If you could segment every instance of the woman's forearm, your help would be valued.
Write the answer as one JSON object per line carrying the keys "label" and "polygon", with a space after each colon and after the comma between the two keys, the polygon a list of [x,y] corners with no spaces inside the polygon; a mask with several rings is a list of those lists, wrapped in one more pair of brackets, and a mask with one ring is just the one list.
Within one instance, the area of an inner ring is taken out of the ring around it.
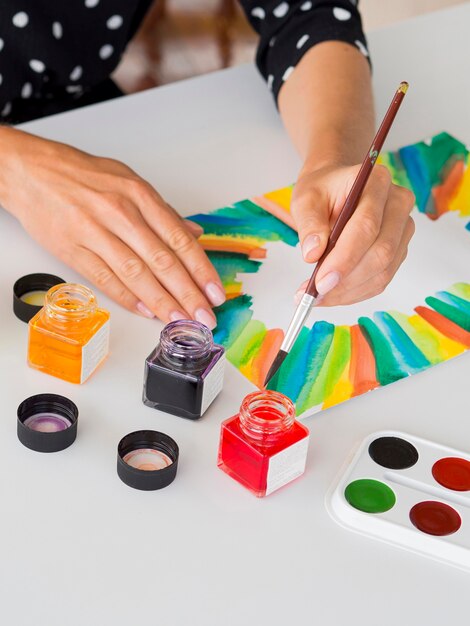
{"label": "woman's forearm", "polygon": [[[286,127],[302,159],[303,164],[292,195],[291,213],[298,231],[304,259],[308,262],[316,262],[325,250],[332,225],[337,218],[359,170],[359,166],[373,138],[374,128],[374,113],[369,66],[363,54],[353,46],[340,42],[324,42],[313,47],[304,56],[280,90],[279,107]],[[408,245],[414,231],[414,224],[409,215],[414,203],[413,193],[391,183],[391,175],[383,165],[376,165],[364,190],[357,208],[340,237],[336,245],[323,262],[316,278],[316,287],[322,298],[322,304],[335,306],[357,302],[381,293],[390,281],[406,257]],[[306,282],[298,292],[299,298],[306,287]]]}
{"label": "woman's forearm", "polygon": [[329,165],[348,165],[361,162],[373,137],[374,127],[374,113],[370,69],[367,60],[357,48],[342,42],[328,41],[315,46],[306,53],[281,89],[279,96],[279,109],[286,128],[304,163],[304,167],[313,170]]}

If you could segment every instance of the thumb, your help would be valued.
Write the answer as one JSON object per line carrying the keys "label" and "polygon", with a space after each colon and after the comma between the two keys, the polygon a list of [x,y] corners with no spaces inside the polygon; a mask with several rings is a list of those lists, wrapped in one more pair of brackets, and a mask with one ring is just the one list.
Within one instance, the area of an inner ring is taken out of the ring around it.
{"label": "thumb", "polygon": [[292,202],[291,209],[292,214],[295,221],[301,245],[302,254],[305,261],[311,263],[316,262],[320,257],[326,247],[330,231],[329,219],[330,215],[327,198],[326,196],[313,189],[294,194]]}

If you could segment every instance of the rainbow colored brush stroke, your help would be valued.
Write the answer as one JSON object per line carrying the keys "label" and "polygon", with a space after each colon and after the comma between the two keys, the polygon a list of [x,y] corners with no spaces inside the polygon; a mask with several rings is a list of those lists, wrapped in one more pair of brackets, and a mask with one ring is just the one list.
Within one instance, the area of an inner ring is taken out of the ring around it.
{"label": "rainbow colored brush stroke", "polygon": [[[390,170],[395,183],[412,189],[416,197],[416,204],[419,211],[425,213],[431,220],[436,220],[448,211],[457,211],[462,218],[470,217],[470,182],[469,151],[463,143],[446,133],[441,133],[428,140],[404,147],[395,152],[388,152],[379,157],[378,162],[387,166]],[[470,221],[465,226],[470,231]]]}
{"label": "rainbow colored brush stroke", "polygon": [[[269,386],[289,396],[296,404],[297,414],[312,413],[411,375],[458,355],[470,348],[470,283],[459,282],[426,298],[424,303],[415,307],[411,315],[394,310],[379,311],[370,317],[361,317],[352,325],[335,325],[326,321],[318,321],[310,328],[303,328],[293,348]],[[270,241],[296,247],[298,240],[289,211],[293,187],[287,187],[250,200],[244,200],[206,214],[193,215],[191,219],[201,225],[205,231],[201,241],[222,279],[228,298],[216,311],[218,324],[214,334],[215,341],[225,346],[228,360],[256,386],[261,387],[268,369],[282,342],[283,329],[266,327],[264,321],[253,319],[252,296],[244,291],[242,282],[243,274],[258,272],[263,263],[269,263],[264,246]],[[417,199],[417,209],[433,220],[450,211],[458,211],[460,217],[470,216],[470,170],[467,166],[469,153],[463,144],[443,132],[429,141],[421,142],[381,156],[381,162],[390,168],[394,180],[413,189]],[[470,266],[465,272],[468,278],[470,274]]]}

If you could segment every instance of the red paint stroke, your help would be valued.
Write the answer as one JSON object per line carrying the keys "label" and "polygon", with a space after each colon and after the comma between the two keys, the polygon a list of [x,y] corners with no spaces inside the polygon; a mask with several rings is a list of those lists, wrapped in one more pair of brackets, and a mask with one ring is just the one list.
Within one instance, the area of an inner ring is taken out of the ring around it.
{"label": "red paint stroke", "polygon": [[443,214],[449,211],[449,204],[450,202],[457,192],[463,178],[465,168],[463,160],[458,160],[451,168],[447,176],[442,184],[435,186],[432,190],[435,206],[435,213],[432,215],[427,215],[432,219],[438,219]]}
{"label": "red paint stroke", "polygon": [[415,309],[416,313],[425,320],[432,326],[448,338],[470,348],[470,333],[436,311],[423,306],[417,306]]}
{"label": "red paint stroke", "polygon": [[349,378],[353,387],[353,391],[350,397],[355,397],[380,386],[376,376],[376,364],[375,357],[370,346],[358,325],[352,325],[350,329],[351,335],[351,358],[350,363]]}
{"label": "red paint stroke", "polygon": [[284,332],[280,329],[269,329],[266,333],[258,353],[253,360],[251,368],[251,379],[257,387],[262,388],[264,387],[264,382],[269,369],[279,350],[284,337]]}

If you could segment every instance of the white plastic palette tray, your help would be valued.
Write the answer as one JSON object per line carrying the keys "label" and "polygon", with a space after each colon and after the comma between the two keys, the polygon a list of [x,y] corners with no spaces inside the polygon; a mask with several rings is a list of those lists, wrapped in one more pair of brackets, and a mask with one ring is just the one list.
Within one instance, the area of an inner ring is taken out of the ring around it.
{"label": "white plastic palette tray", "polygon": [[381,431],[369,435],[362,443],[353,458],[342,471],[339,478],[326,495],[326,506],[333,519],[345,528],[367,535],[458,567],[470,571],[470,455],[405,433],[393,431]]}

